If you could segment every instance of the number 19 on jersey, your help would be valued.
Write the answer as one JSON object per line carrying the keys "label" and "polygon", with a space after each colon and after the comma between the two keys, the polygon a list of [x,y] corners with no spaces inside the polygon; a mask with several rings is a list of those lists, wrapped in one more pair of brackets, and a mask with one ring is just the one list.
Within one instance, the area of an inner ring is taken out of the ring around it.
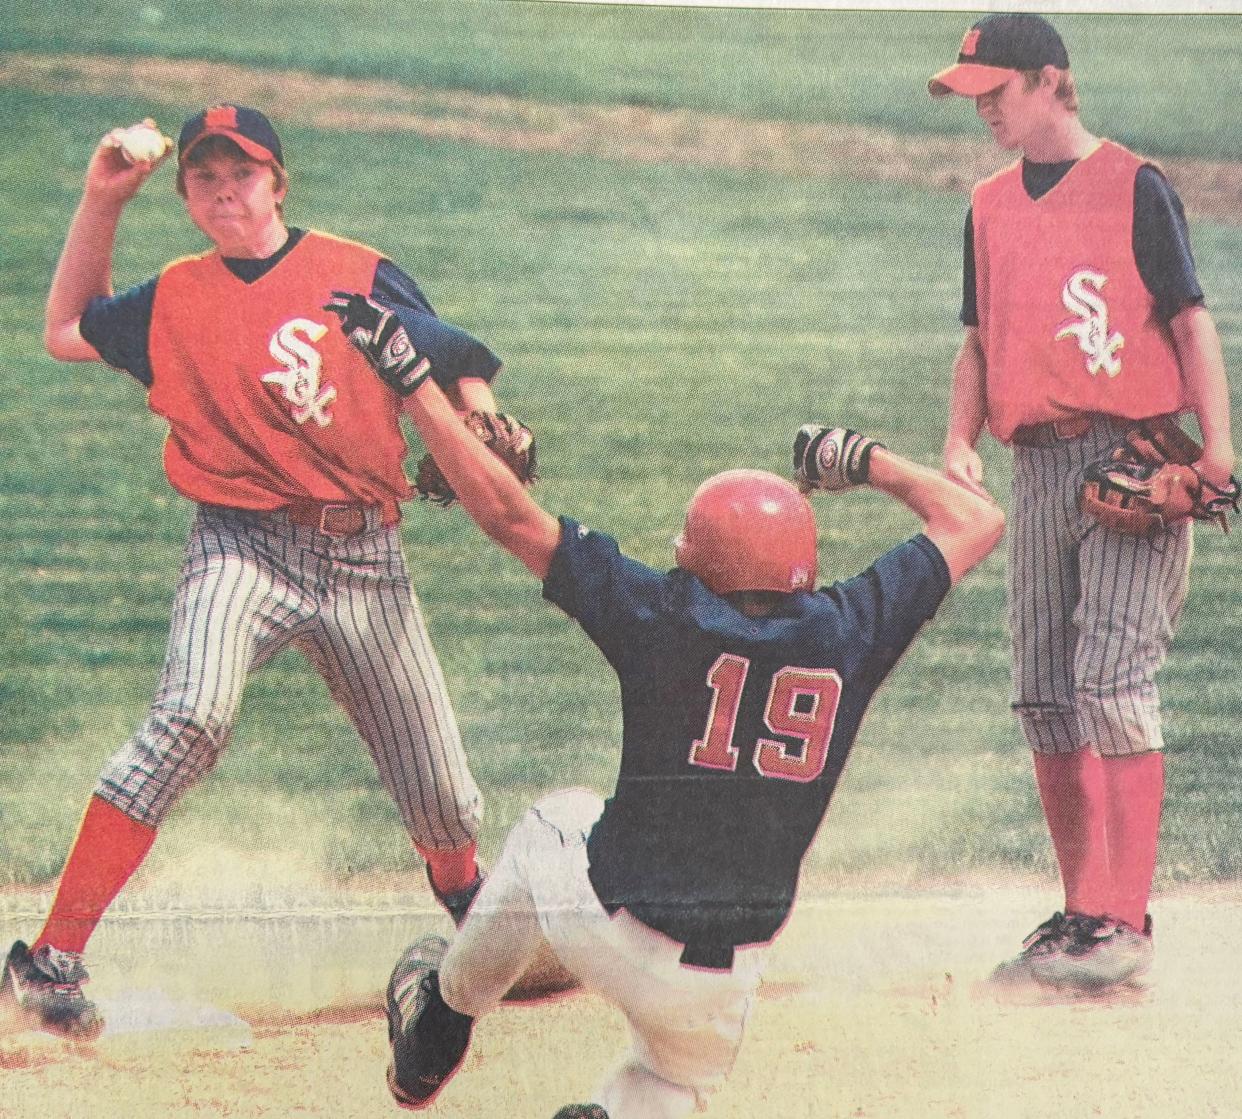
{"label": "number 19 on jersey", "polygon": [[[841,676],[834,670],[786,666],[774,673],[763,717],[769,731],[800,742],[800,752],[782,740],[759,737],[752,746],[752,762],[761,776],[807,783],[818,778],[825,768],[842,688]],[[716,659],[705,680],[713,695],[704,734],[692,743],[689,763],[706,768],[736,771],[740,750],[734,739],[742,695],[751,666],[750,659],[725,652]]]}

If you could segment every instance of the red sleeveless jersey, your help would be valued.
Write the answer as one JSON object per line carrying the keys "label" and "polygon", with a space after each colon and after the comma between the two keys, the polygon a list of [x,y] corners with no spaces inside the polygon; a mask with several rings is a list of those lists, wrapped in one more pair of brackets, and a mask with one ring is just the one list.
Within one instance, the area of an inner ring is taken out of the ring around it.
{"label": "red sleeveless jersey", "polygon": [[163,455],[166,474],[176,491],[197,502],[260,510],[279,508],[295,498],[383,505],[389,522],[397,518],[397,503],[413,493],[401,465],[408,449],[399,426],[399,401],[344,338],[335,315],[322,309],[334,289],[370,293],[380,255],[366,246],[309,230],[292,250],[259,280],[247,284],[232,274],[216,251],[168,264],[157,282],[149,338],[153,383],[147,403],[170,424]]}
{"label": "red sleeveless jersey", "polygon": [[1085,414],[1138,418],[1182,410],[1185,401],[1179,366],[1167,325],[1157,317],[1154,301],[1137,269],[1132,246],[1135,177],[1144,160],[1111,141],[1103,141],[1096,151],[1079,161],[1050,192],[1033,201],[1023,187],[1019,163],[978,184],[973,195],[974,244],[980,338],[986,359],[986,403],[989,429],[997,439],[1008,442],[1017,426]]}

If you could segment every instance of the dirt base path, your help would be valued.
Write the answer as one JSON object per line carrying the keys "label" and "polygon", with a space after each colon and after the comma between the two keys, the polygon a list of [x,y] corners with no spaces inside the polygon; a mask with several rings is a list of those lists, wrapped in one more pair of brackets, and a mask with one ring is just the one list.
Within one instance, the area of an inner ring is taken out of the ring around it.
{"label": "dirt base path", "polygon": [[[622,162],[658,162],[770,171],[792,175],[900,182],[961,191],[1012,160],[983,138],[911,137],[851,125],[803,125],[777,121],[747,120],[698,112],[590,105],[558,105],[505,96],[409,87],[386,81],[334,78],[301,71],[258,71],[228,64],[181,60],[11,53],[0,56],[0,85],[87,95],[116,96],[119,92],[157,104],[208,104],[224,98],[263,106],[273,119],[318,127],[411,133],[426,137],[525,151],[583,154]],[[1167,158],[1161,162],[1192,216],[1242,223],[1242,163]]]}
{"label": "dirt base path", "polygon": [[[1049,893],[971,889],[933,895],[807,897],[777,945],[734,1075],[710,1105],[709,1119],[1045,1119],[1049,1116],[1153,1118],[1242,1116],[1242,1073],[1235,1042],[1242,983],[1235,949],[1242,899],[1235,893],[1161,898],[1155,906],[1159,952],[1150,990],[1109,1000],[998,999],[980,984],[993,964],[1014,950],[1021,935],[1047,916]],[[80,1050],[34,1032],[0,1034],[0,1115],[8,1119],[153,1119],[171,1115],[345,1119],[396,1114],[382,1081],[387,1051],[377,995],[401,942],[445,921],[429,912],[399,917],[164,922],[135,916],[106,922],[92,947],[97,970],[92,992],[105,1006],[151,1002],[154,987],[170,998],[205,999],[246,1019],[250,1044],[229,1026],[111,1032]],[[504,1008],[480,1024],[467,1063],[434,1107],[441,1119],[547,1119],[562,1103],[586,1098],[627,1044],[619,1014],[592,996],[581,996],[538,1007]]]}

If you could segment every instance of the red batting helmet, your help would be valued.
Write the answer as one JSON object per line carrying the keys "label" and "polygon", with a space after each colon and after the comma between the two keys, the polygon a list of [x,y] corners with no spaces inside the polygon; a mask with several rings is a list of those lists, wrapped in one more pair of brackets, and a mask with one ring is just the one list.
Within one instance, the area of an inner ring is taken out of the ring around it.
{"label": "red batting helmet", "polygon": [[674,542],[676,565],[698,577],[713,593],[724,595],[743,590],[789,592],[813,588],[817,569],[817,533],[814,512],[809,502],[794,485],[769,472],[739,468],[718,474],[701,483],[687,509],[684,527]]}

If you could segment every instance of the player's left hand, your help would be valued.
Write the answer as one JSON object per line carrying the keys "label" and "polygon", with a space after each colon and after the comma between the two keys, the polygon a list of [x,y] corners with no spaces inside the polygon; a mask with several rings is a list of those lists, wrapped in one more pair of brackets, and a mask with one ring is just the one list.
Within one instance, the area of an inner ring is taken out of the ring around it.
{"label": "player's left hand", "polygon": [[[1102,459],[1086,467],[1079,495],[1079,507],[1106,527],[1119,532],[1153,537],[1185,518],[1216,522],[1223,532],[1229,532],[1228,514],[1238,514],[1242,488],[1231,475],[1218,485],[1202,468],[1206,460],[1209,469],[1223,469],[1218,455],[1209,453],[1180,426],[1175,416],[1163,415],[1136,421]],[[1232,459],[1232,450],[1224,458]]]}
{"label": "player's left hand", "polygon": [[153,119],[147,118],[140,123],[110,130],[99,142],[87,168],[84,190],[92,199],[114,205],[124,206],[138,193],[144,183],[169,156],[174,142],[160,132]]}
{"label": "player's left hand", "polygon": [[1233,448],[1227,444],[1221,447],[1206,444],[1203,454],[1194,464],[1195,470],[1204,481],[1215,490],[1228,490],[1233,479],[1236,460]]}
{"label": "player's left hand", "polygon": [[431,373],[430,359],[418,353],[396,313],[365,295],[333,290],[333,297],[323,308],[340,316],[342,330],[351,345],[360,351],[382,380],[402,397],[412,395]]}
{"label": "player's left hand", "polygon": [[794,476],[797,483],[804,493],[816,489],[832,492],[867,483],[871,453],[884,444],[851,429],[813,424],[807,424],[800,428],[795,437],[793,455]]}

